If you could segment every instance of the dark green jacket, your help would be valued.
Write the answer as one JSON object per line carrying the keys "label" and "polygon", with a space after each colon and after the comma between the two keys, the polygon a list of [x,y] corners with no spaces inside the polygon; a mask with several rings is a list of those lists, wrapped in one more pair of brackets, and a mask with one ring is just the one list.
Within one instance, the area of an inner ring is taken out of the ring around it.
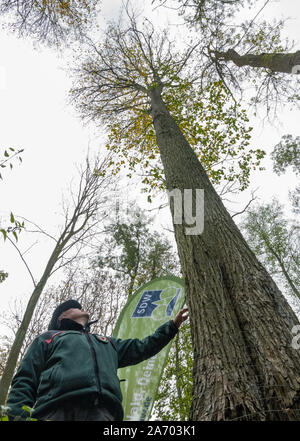
{"label": "dark green jacket", "polygon": [[99,397],[100,403],[110,411],[116,420],[123,420],[122,396],[120,388],[120,384],[117,374],[117,369],[123,367],[139,363],[157,354],[174,336],[179,331],[172,320],[158,328],[154,334],[142,340],[136,339],[123,340],[103,337],[90,333],[80,325],[74,330],[50,331],[39,336],[33,341],[25,355],[13,379],[7,402],[7,406],[11,409],[10,416],[25,416],[26,412],[21,409],[23,405],[35,408],[32,417],[39,418],[45,415],[62,400],[78,397],[95,396]]}

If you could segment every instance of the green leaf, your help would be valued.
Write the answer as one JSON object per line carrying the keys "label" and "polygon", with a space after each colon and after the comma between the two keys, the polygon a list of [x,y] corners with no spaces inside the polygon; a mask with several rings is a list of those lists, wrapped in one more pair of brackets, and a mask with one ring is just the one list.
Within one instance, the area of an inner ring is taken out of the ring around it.
{"label": "green leaf", "polygon": [[13,234],[16,240],[17,241],[18,241],[18,237],[16,232],[14,231],[13,230]]}
{"label": "green leaf", "polygon": [[30,413],[31,414],[32,413],[34,409],[26,405],[24,405],[23,404],[22,409]]}
{"label": "green leaf", "polygon": [[9,155],[7,151],[5,149],[4,155],[5,157],[9,157]]}
{"label": "green leaf", "polygon": [[7,234],[6,230],[2,229],[0,230],[4,236],[4,240],[6,240],[7,236]]}
{"label": "green leaf", "polygon": [[15,223],[15,219],[13,214],[11,211],[11,214],[10,219],[11,223]]}
{"label": "green leaf", "polygon": [[9,421],[9,417],[7,415],[5,416],[0,417],[0,421]]}

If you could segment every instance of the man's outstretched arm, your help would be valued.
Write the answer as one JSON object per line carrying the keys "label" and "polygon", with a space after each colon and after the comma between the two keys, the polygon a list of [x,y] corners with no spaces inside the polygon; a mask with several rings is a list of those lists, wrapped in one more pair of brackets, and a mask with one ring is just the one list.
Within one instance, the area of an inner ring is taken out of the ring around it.
{"label": "man's outstretched arm", "polygon": [[113,339],[118,354],[119,364],[119,368],[139,363],[155,355],[167,345],[177,333],[180,326],[188,317],[187,308],[184,308],[178,313],[174,319],[167,322],[161,326],[151,335],[142,340],[136,339],[128,339],[124,340],[120,339]]}

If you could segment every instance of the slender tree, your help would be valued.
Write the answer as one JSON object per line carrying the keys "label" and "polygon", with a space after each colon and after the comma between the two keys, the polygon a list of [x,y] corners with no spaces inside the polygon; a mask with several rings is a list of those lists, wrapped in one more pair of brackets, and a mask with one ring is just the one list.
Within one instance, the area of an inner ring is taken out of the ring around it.
{"label": "slender tree", "polygon": [[[286,171],[290,166],[297,176],[300,170],[300,136],[294,137],[291,135],[284,135],[279,143],[275,147],[271,155],[272,160],[273,158],[273,169],[276,174],[280,175],[286,172]],[[289,197],[292,205],[294,214],[299,215],[300,213],[300,185],[298,184],[295,189],[289,190]]]}
{"label": "slender tree", "polygon": [[192,376],[193,368],[193,352],[190,327],[187,322],[180,330],[175,339],[174,343],[171,347],[167,363],[163,373],[158,392],[156,396],[153,411],[153,415],[157,421],[188,421],[193,397],[192,392],[193,380]]}
{"label": "slender tree", "polygon": [[150,232],[150,223],[153,219],[148,216],[139,207],[134,207],[127,221],[112,223],[106,230],[106,237],[102,245],[100,246],[95,259],[93,265],[99,268],[108,269],[112,270],[115,276],[121,283],[128,298],[142,285],[152,279],[170,274],[180,276],[180,268],[177,256],[171,245],[167,239],[157,232]]}
{"label": "slender tree", "polygon": [[248,242],[254,252],[271,274],[278,278],[278,276],[283,276],[285,291],[294,295],[300,299],[300,274],[299,269],[300,265],[299,244],[299,228],[293,225],[284,218],[283,211],[283,207],[275,197],[269,204],[263,204],[249,210],[244,225]]}
{"label": "slender tree", "polygon": [[[8,357],[4,371],[0,381],[0,405],[4,404],[26,333],[36,306],[39,299],[48,280],[53,273],[64,266],[74,258],[74,253],[70,258],[70,250],[74,249],[87,240],[95,234],[95,230],[101,220],[101,215],[100,211],[101,203],[100,192],[106,189],[111,179],[109,175],[104,176],[104,171],[107,165],[107,158],[101,161],[97,159],[93,165],[87,160],[86,167],[81,174],[77,195],[73,195],[74,206],[71,214],[67,208],[65,215],[65,222],[61,232],[58,238],[51,237],[55,241],[55,245],[46,265],[41,277],[37,282],[19,250],[18,251],[30,274],[34,287],[33,291],[28,302],[24,315],[21,321]],[[15,247],[17,246],[11,241]],[[78,248],[76,254],[78,254]]]}
{"label": "slender tree", "polygon": [[[126,115],[137,108],[147,111],[151,115],[164,172],[166,187],[169,191],[179,190],[183,196],[185,189],[193,189],[193,202],[196,207],[196,189],[204,189],[204,230],[202,234],[190,235],[186,232],[187,222],[174,223],[175,236],[186,287],[186,294],[190,312],[192,337],[194,353],[194,369],[193,402],[190,415],[192,420],[273,420],[288,419],[295,420],[299,418],[300,354],[291,347],[291,330],[298,320],[275,283],[251,250],[217,194],[197,156],[168,109],[168,103],[164,98],[167,91],[176,90],[177,79],[188,73],[191,81],[200,74],[191,72],[192,55],[196,54],[196,46],[192,45],[182,54],[174,50],[164,34],[160,39],[151,29],[138,29],[133,16],[126,27],[111,26],[103,43],[95,48],[98,56],[84,64],[80,72],[85,72],[85,81],[72,91],[82,114],[97,117],[105,122],[114,118],[122,124],[128,123]],[[171,211],[174,219],[174,200],[170,198]]]}

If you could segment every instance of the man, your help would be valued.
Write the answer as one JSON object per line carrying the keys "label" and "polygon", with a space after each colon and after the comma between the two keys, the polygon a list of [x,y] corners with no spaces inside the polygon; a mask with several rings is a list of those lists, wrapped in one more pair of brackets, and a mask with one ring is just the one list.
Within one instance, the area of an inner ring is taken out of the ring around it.
{"label": "man", "polygon": [[142,340],[134,339],[123,340],[96,335],[89,332],[92,322],[88,323],[89,315],[76,300],[68,300],[57,307],[54,312],[48,328],[48,332],[42,334],[33,341],[25,355],[13,379],[7,402],[10,419],[26,418],[26,411],[22,410],[22,406],[35,407],[32,417],[42,420],[71,420],[108,421],[123,420],[122,397],[116,369],[139,363],[157,354],[176,334],[180,326],[188,317],[186,308],[182,309],[174,318],[158,328],[155,333]]}

